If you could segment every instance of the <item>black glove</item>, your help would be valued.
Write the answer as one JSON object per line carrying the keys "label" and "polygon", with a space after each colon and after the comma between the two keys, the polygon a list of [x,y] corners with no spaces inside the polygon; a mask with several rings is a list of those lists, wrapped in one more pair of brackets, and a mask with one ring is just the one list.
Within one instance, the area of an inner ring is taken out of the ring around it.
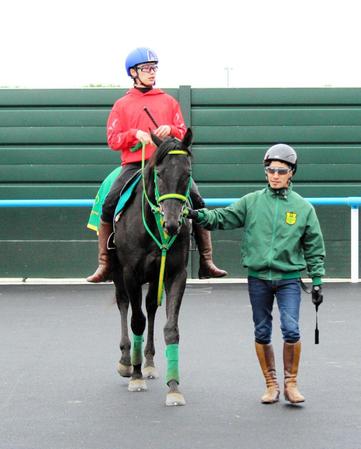
{"label": "black glove", "polygon": [[198,216],[198,210],[194,210],[188,207],[188,209],[187,207],[188,212],[186,216],[186,218],[195,220],[195,222]]}
{"label": "black glove", "polygon": [[323,298],[322,287],[321,285],[317,285],[312,287],[312,301],[316,308],[317,309],[319,305],[323,302]]}

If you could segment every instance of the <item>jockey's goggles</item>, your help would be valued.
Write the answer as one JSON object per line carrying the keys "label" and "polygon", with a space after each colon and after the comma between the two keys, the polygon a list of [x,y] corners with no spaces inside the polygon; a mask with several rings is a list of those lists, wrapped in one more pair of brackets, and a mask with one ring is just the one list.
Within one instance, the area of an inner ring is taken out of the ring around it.
{"label": "jockey's goggles", "polygon": [[140,65],[136,66],[136,69],[141,71],[142,72],[146,73],[157,72],[158,68],[158,66],[154,64],[148,64],[146,65]]}

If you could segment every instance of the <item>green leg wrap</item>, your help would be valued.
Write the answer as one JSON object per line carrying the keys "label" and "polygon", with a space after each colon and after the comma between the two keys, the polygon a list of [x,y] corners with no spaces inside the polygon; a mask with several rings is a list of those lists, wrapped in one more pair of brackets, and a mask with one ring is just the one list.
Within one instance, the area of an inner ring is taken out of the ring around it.
{"label": "green leg wrap", "polygon": [[132,365],[138,365],[142,363],[142,352],[143,342],[144,340],[143,335],[137,336],[139,335],[132,334],[132,343],[131,347],[132,347],[131,357],[131,361]]}
{"label": "green leg wrap", "polygon": [[167,369],[166,380],[167,384],[170,380],[176,380],[178,384],[179,382],[179,378],[178,357],[178,352],[179,344],[169,344],[171,345],[167,345],[165,353],[166,353],[167,363]]}

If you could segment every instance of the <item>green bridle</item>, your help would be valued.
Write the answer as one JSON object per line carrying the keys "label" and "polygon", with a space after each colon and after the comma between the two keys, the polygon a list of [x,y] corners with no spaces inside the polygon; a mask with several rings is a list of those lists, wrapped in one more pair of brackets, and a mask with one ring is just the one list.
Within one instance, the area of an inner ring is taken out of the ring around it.
{"label": "green bridle", "polygon": [[[173,244],[177,236],[175,235],[171,237],[164,231],[163,224],[163,214],[161,210],[161,202],[170,199],[175,199],[182,202],[182,216],[185,215],[186,204],[189,198],[192,178],[190,177],[185,194],[171,193],[160,195],[158,186],[157,173],[156,167],[154,170],[154,181],[156,205],[152,203],[147,194],[146,189],[144,176],[145,156],[145,143],[142,146],[142,180],[143,184],[142,203],[142,216],[143,224],[148,233],[161,251],[161,259],[159,280],[158,284],[157,303],[159,307],[162,303],[162,301],[164,286],[164,275],[167,252]],[[145,200],[154,214],[160,238],[160,240],[155,236],[147,224],[145,216]],[[171,150],[166,154],[171,155],[189,155],[187,151],[183,150]]]}

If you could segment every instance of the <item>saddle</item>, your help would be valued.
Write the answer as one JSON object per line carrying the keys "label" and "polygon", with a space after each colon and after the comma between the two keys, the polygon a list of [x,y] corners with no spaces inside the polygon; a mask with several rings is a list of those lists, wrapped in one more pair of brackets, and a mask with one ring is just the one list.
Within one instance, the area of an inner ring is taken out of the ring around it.
{"label": "saddle", "polygon": [[124,211],[129,202],[133,195],[135,189],[141,178],[141,173],[138,171],[129,179],[121,191],[117,206],[115,210],[114,217],[115,222],[119,221],[121,215]]}

